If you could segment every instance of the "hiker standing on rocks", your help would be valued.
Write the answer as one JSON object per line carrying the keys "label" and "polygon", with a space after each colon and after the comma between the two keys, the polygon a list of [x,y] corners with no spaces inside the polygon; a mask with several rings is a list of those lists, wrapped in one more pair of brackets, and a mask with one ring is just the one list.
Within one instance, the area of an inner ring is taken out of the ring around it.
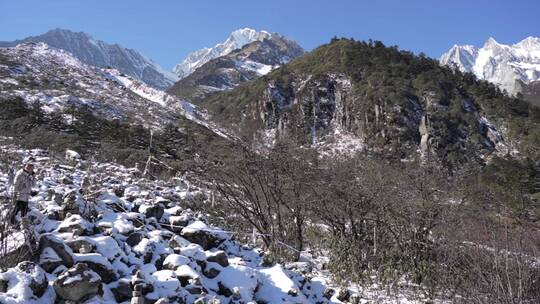
{"label": "hiker standing on rocks", "polygon": [[28,206],[30,197],[35,193],[32,190],[35,184],[35,177],[33,160],[31,158],[25,162],[23,169],[21,169],[15,174],[13,190],[13,196],[14,208],[11,215],[10,220],[10,224],[15,224],[16,217],[19,212],[21,213],[21,218],[25,217],[29,210]]}

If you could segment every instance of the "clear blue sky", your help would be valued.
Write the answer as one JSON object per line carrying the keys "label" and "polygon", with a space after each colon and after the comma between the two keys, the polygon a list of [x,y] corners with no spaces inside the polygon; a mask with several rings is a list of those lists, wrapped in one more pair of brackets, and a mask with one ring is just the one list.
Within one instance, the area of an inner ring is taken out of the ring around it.
{"label": "clear blue sky", "polygon": [[0,0],[0,40],[12,40],[42,33],[53,28],[63,28],[86,32],[99,39],[120,44],[137,50],[169,69],[191,51],[223,41],[232,30],[245,27],[278,32],[297,41],[308,50],[329,41],[333,36],[380,40],[386,44],[438,57],[455,43],[481,45],[490,36],[503,43],[513,43],[528,36],[540,36],[540,1],[536,0],[452,0],[448,1],[428,0],[340,0],[327,1],[319,0],[217,0],[213,1],[131,0],[96,0],[92,1],[72,0]]}

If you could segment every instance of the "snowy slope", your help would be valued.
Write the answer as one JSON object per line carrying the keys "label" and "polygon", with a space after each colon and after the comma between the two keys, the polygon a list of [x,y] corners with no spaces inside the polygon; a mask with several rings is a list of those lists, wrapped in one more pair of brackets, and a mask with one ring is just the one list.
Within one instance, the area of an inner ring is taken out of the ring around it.
{"label": "snowy slope", "polygon": [[213,59],[230,54],[234,50],[239,49],[248,44],[257,41],[262,41],[276,35],[265,31],[261,31],[259,32],[249,28],[245,28],[234,31],[224,42],[218,44],[212,48],[205,48],[194,52],[188,55],[180,64],[176,65],[173,71],[180,78],[185,78],[198,68]]}
{"label": "snowy slope", "polygon": [[182,116],[213,131],[222,137],[226,137],[225,132],[210,122],[208,115],[198,110],[196,106],[153,88],[114,69],[102,69],[83,63],[66,51],[54,48],[42,43],[25,43],[12,48],[0,48],[0,88],[2,92],[0,101],[14,97],[19,97],[31,105],[39,102],[44,111],[49,113],[61,110],[71,106],[88,106],[93,113],[103,118],[131,123],[136,123],[154,128],[160,128]]}
{"label": "snowy slope", "polygon": [[220,128],[210,120],[210,117],[206,111],[200,109],[196,106],[187,101],[178,98],[160,90],[155,89],[118,72],[117,70],[107,69],[105,71],[108,75],[116,80],[134,93],[148,100],[152,101],[165,107],[169,107],[195,123],[202,125],[211,130],[216,134],[224,138],[231,138],[231,136],[227,134],[226,130]]}
{"label": "snowy slope", "polygon": [[499,44],[494,38],[489,38],[486,42],[483,47],[479,48],[469,45],[465,45],[461,46],[455,45],[446,53],[441,56],[440,61],[443,65],[455,66],[461,71],[474,73],[478,78],[490,81],[512,94],[522,91],[520,82],[527,84],[540,80],[540,38],[533,37],[529,37],[517,43],[512,45]]}
{"label": "snowy slope", "polygon": [[28,42],[43,42],[53,47],[65,50],[73,54],[75,57],[88,64],[104,68],[111,67],[142,81],[154,87],[164,89],[172,85],[177,79],[176,75],[165,70],[154,62],[138,52],[132,49],[125,48],[117,44],[111,44],[96,39],[85,33],[79,32],[74,32],[62,29],[55,29],[38,36],[29,37],[24,39],[11,42],[0,42],[0,47],[12,47],[18,44]]}
{"label": "snowy slope", "polygon": [[[60,160],[51,159],[44,150],[22,150],[13,146],[0,146],[2,153],[18,154],[22,157],[31,155],[37,159],[38,167],[44,170],[40,175],[38,184],[39,194],[32,199],[30,217],[33,221],[35,238],[41,243],[37,265],[25,272],[20,270],[22,266],[0,273],[0,281],[7,283],[6,291],[0,292],[0,303],[54,303],[64,296],[55,283],[68,274],[74,263],[87,263],[93,280],[99,282],[103,291],[101,295],[88,292],[89,303],[107,303],[128,302],[136,270],[140,271],[142,281],[151,287],[143,291],[145,299],[154,301],[164,297],[172,302],[193,303],[198,299],[218,299],[225,303],[232,299],[246,303],[259,300],[271,303],[309,303],[323,300],[323,295],[310,292],[308,283],[301,287],[291,280],[291,271],[280,265],[261,267],[261,250],[243,246],[232,239],[230,234],[206,224],[205,216],[184,208],[181,202],[206,192],[191,185],[188,180],[152,181],[136,178],[138,170],[108,163],[86,163],[87,171],[67,165]],[[77,192],[85,178],[91,179],[92,199]],[[48,281],[40,295],[32,285],[33,280],[39,282],[43,280]],[[193,234],[202,234],[213,241],[209,248]],[[6,189],[4,173],[0,171],[0,192]],[[69,278],[72,283],[86,280],[83,275]],[[94,211],[87,211],[90,203]],[[156,216],[155,208],[161,210]],[[69,208],[70,212],[59,212]],[[67,257],[60,261],[59,256]]]}
{"label": "snowy slope", "polygon": [[72,106],[78,107],[85,105],[96,115],[110,120],[117,119],[123,122],[134,122],[139,124],[158,128],[175,119],[178,114],[162,104],[141,97],[128,90],[121,84],[112,80],[99,68],[84,63],[63,50],[51,47],[43,43],[27,43],[11,48],[0,48],[0,86],[2,93],[0,100],[18,97],[31,104],[39,102],[43,110],[47,112],[54,112]]}
{"label": "snowy slope", "polygon": [[[130,303],[133,290],[138,286],[144,299],[152,304],[159,299],[163,303],[296,303],[300,304],[317,303],[397,303],[424,303],[426,299],[405,287],[397,294],[392,294],[376,285],[337,287],[328,271],[322,268],[327,259],[323,256],[315,259],[308,253],[303,253],[301,262],[268,266],[263,263],[264,251],[251,244],[242,244],[234,238],[236,234],[208,224],[208,215],[189,209],[190,201],[196,197],[209,197],[209,190],[198,187],[187,177],[158,180],[145,179],[137,168],[130,168],[115,164],[81,160],[71,161],[52,157],[44,150],[26,150],[9,143],[9,139],[0,137],[0,153],[19,159],[34,157],[38,169],[36,190],[38,194],[31,199],[29,218],[33,224],[23,230],[35,240],[27,239],[25,244],[33,246],[37,256],[36,262],[24,261],[0,272],[0,303],[22,303],[50,304],[60,302],[68,297],[82,296],[76,303]],[[9,166],[0,160],[0,199],[9,196],[8,173],[2,170]],[[24,244],[13,240],[0,239],[0,244]],[[5,254],[12,250],[0,245],[0,253]],[[2,208],[0,218],[5,218],[8,208]],[[210,200],[206,199],[199,204],[210,204]],[[17,231],[12,236],[21,237]]]}

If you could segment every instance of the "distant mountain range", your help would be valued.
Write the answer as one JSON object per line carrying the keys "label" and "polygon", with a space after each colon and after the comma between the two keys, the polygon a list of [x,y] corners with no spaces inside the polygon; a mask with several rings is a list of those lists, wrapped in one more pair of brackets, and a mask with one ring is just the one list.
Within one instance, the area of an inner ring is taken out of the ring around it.
{"label": "distant mountain range", "polygon": [[100,40],[95,39],[91,36],[82,32],[75,32],[63,29],[53,29],[43,34],[9,42],[0,42],[0,47],[10,47],[27,42],[43,42],[50,46],[64,50],[72,54],[85,63],[103,68],[110,67],[115,69],[145,83],[156,88],[165,89],[174,84],[177,78],[174,74],[165,70],[151,60],[140,53],[132,49],[125,48],[117,44],[110,44]]}
{"label": "distant mountain range", "polygon": [[440,60],[441,64],[455,67],[464,72],[470,72],[476,75],[480,79],[487,80],[497,85],[504,90],[511,94],[535,92],[535,88],[540,80],[540,38],[533,37],[529,37],[513,45],[507,45],[499,43],[493,38],[489,38],[486,42],[483,47],[479,48],[471,45],[455,45],[446,53],[441,56]]}
{"label": "distant mountain range", "polygon": [[[98,40],[83,32],[75,32],[63,29],[53,29],[41,35],[33,36],[18,40],[0,42],[0,47],[13,47],[21,43],[36,42],[41,42],[53,47],[67,51],[84,63],[103,68],[113,68],[146,84],[161,90],[169,89],[179,80],[184,80],[170,90],[177,93],[182,90],[179,96],[193,98],[211,92],[230,89],[241,83],[258,77],[267,73],[273,69],[303,54],[304,50],[297,43],[278,34],[246,28],[233,31],[225,41],[212,48],[204,48],[190,54],[179,64],[174,67],[174,73],[167,71],[150,59],[135,50]],[[191,76],[199,68],[203,69]]]}
{"label": "distant mountain range", "polygon": [[[197,51],[184,60],[183,78],[176,82],[161,83],[160,90],[167,89],[168,94],[144,86],[150,79],[132,76],[143,63],[136,60],[137,52],[95,40],[86,34],[60,30],[51,31],[41,37],[49,37],[49,47],[41,43],[24,43],[15,48],[2,50],[8,61],[34,60],[24,66],[37,67],[34,71],[17,72],[15,64],[1,84],[6,96],[19,97],[27,101],[40,100],[48,109],[65,108],[65,104],[86,104],[102,117],[134,121],[156,127],[174,121],[178,115],[194,116],[199,124],[218,134],[250,131],[256,138],[256,144],[266,145],[275,140],[283,133],[298,132],[295,136],[304,144],[319,146],[327,144],[332,149],[354,150],[369,147],[374,150],[396,149],[393,145],[400,146],[400,158],[412,157],[419,149],[421,155],[449,153],[437,147],[447,147],[446,130],[429,119],[448,110],[447,99],[437,95],[430,82],[436,78],[427,75],[444,71],[436,61],[430,60],[428,70],[414,76],[419,79],[411,85],[406,82],[411,73],[396,76],[390,87],[375,85],[381,92],[373,93],[373,84],[384,70],[384,55],[400,57],[395,64],[403,64],[413,59],[420,64],[421,60],[383,48],[382,44],[368,44],[338,39],[307,54],[296,42],[277,34],[247,29],[234,31],[225,41],[214,48]],[[515,82],[528,85],[521,92],[535,95],[539,90],[535,84],[538,79],[538,38],[529,38],[511,47],[501,45],[491,38],[482,49],[477,49],[471,46],[456,46],[441,59],[441,63],[475,73],[479,78],[489,80],[503,87]],[[467,84],[469,93],[456,93],[446,88],[440,88],[447,95],[456,94],[451,105],[452,115],[471,116],[460,125],[462,134],[450,133],[456,151],[475,144],[473,158],[481,158],[492,153],[507,153],[511,148],[509,142],[501,139],[505,126],[499,113],[486,114],[482,109],[502,100],[489,101],[475,91],[480,84]],[[111,66],[112,62],[125,64],[123,69],[94,68],[94,66]],[[212,123],[203,120],[205,108],[211,113]],[[402,92],[390,93],[398,83],[404,83]],[[221,131],[212,124],[220,123],[231,131]],[[192,101],[203,109],[193,112],[194,106],[183,100]],[[44,73],[42,66],[56,74],[56,78]],[[38,91],[33,90],[32,81],[43,87]],[[62,44],[67,50],[60,50],[50,44]],[[108,81],[120,82],[124,85],[116,86]],[[148,59],[146,69],[154,67]],[[438,75],[436,79],[447,80],[444,75]],[[111,89],[103,90],[104,85],[109,85]],[[381,122],[387,114],[389,121]],[[80,65],[91,60],[91,65]],[[51,88],[45,84],[55,82]],[[131,94],[122,92],[125,87]]]}

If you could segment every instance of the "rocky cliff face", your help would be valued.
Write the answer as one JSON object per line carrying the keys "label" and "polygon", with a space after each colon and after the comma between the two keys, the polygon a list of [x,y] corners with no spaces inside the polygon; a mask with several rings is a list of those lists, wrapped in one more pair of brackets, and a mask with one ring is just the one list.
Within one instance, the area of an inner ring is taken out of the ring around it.
{"label": "rocky cliff face", "polygon": [[537,106],[540,107],[540,80],[538,81],[534,81],[527,84],[521,83],[521,91],[525,99]]}
{"label": "rocky cliff face", "polygon": [[[334,145],[343,145],[338,135],[349,134],[368,150],[405,159],[418,155],[424,159],[439,159],[448,148],[464,152],[467,146],[475,145],[475,151],[466,157],[481,158],[496,151],[506,153],[507,149],[501,134],[488,120],[481,115],[473,101],[464,99],[452,104],[447,104],[433,92],[427,91],[419,96],[409,96],[400,104],[394,104],[381,100],[368,106],[361,103],[362,98],[356,93],[350,77],[343,74],[327,74],[315,77],[310,75],[297,78],[291,81],[291,86],[286,88],[270,80],[261,96],[251,108],[245,120],[260,121],[262,134],[272,134],[272,140],[284,136],[292,136],[304,144],[315,146],[330,142]],[[459,112],[464,118],[458,128],[450,120],[456,119],[453,108],[459,108]],[[268,141],[267,136],[261,137]]]}
{"label": "rocky cliff face", "polygon": [[[482,163],[489,156],[495,153],[501,155],[509,153],[512,139],[506,138],[503,131],[508,121],[494,115],[489,102],[484,104],[485,97],[479,95],[478,83],[460,84],[459,75],[439,67],[435,61],[423,58],[415,58],[405,53],[399,55],[393,51],[349,41],[340,40],[325,46],[255,81],[231,91],[209,98],[205,102],[216,118],[233,127],[240,133],[254,141],[255,145],[271,146],[276,140],[286,137],[294,138],[299,144],[323,149],[356,151],[361,150],[404,161],[416,158],[443,162],[450,166],[467,162]],[[389,69],[385,71],[384,63],[369,67],[370,61],[378,61],[379,51],[382,58],[403,57],[388,63]],[[399,64],[411,65],[413,70],[421,67],[426,70],[407,72],[400,76],[395,72]],[[339,56],[355,52],[375,52],[370,55],[351,55],[352,60],[366,60],[365,66]],[[490,98],[498,95],[503,103],[504,96],[493,91]],[[332,57],[336,62],[324,62]],[[486,87],[481,90],[494,90]]]}

